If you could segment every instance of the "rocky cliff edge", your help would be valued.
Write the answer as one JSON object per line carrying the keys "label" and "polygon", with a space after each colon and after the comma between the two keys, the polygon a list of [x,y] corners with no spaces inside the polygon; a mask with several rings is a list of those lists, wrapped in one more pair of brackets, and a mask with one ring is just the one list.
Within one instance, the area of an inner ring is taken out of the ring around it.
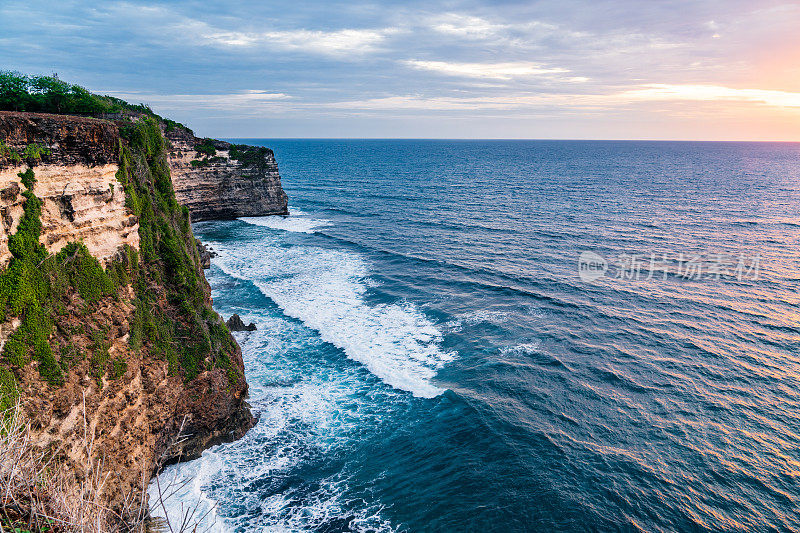
{"label": "rocky cliff edge", "polygon": [[[142,498],[142,490],[159,464],[195,457],[212,444],[241,437],[252,425],[240,348],[211,306],[210,291],[201,267],[188,211],[176,200],[162,123],[147,117],[122,124],[69,116],[0,112],[0,407],[7,408],[19,399],[31,424],[36,444],[80,486],[92,465],[102,464],[108,478],[101,490],[102,502],[122,521]],[[92,437],[91,458],[86,446],[87,434]],[[227,212],[222,204],[207,213]]]}
{"label": "rocky cliff edge", "polygon": [[281,185],[281,180],[273,152],[269,148],[235,144],[217,140],[199,138],[187,129],[178,126],[166,129],[165,134],[170,143],[169,162],[178,201],[189,209],[194,221],[217,219],[230,219],[245,216],[280,215],[288,214],[287,197]]}

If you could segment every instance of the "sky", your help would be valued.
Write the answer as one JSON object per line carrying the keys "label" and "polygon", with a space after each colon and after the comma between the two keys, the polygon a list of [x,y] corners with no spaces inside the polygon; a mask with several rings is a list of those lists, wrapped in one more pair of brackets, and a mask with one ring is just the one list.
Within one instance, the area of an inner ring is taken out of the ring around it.
{"label": "sky", "polygon": [[191,126],[198,135],[221,137],[668,139],[703,140],[800,140],[800,1],[738,0],[598,0],[373,2],[317,0],[278,3],[243,0],[235,2],[183,1],[159,2],[0,0],[0,68],[31,74],[52,74],[100,93],[149,104],[158,113]]}

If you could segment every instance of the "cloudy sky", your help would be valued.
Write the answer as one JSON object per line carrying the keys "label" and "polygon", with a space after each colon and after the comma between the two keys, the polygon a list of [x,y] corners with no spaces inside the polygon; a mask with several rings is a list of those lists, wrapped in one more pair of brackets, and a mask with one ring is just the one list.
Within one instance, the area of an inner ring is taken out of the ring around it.
{"label": "cloudy sky", "polygon": [[192,126],[198,134],[221,137],[376,137],[787,140],[800,141],[800,1],[770,0],[600,0],[371,2],[319,0],[288,2],[230,2],[186,1],[156,2],[0,0],[0,67],[30,74],[53,73],[95,91],[149,104],[158,112]]}

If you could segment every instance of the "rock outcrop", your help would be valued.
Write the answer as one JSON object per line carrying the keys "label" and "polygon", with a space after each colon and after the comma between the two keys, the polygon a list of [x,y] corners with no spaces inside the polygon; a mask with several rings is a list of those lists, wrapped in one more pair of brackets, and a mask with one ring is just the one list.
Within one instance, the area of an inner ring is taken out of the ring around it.
{"label": "rock outcrop", "polygon": [[194,221],[280,214],[288,214],[287,197],[282,188],[277,166],[272,150],[267,148],[231,144],[223,141],[197,138],[189,130],[179,127],[174,127],[164,133],[170,142],[169,161],[177,200],[188,208]]}
{"label": "rock outcrop", "polygon": [[[175,200],[160,123],[150,117],[131,120],[124,124],[69,116],[0,112],[0,378],[0,405],[21,398],[38,445],[52,453],[80,484],[88,465],[103,463],[109,476],[102,491],[103,503],[118,512],[139,508],[134,505],[157,465],[193,458],[213,444],[241,437],[255,422],[245,401],[248,391],[240,349],[211,306],[211,298],[187,212]],[[93,436],[92,457],[87,457],[86,436]]]}
{"label": "rock outcrop", "polygon": [[197,240],[196,243],[202,269],[209,269],[211,266],[211,259],[217,255],[211,248],[207,246],[199,240]]}
{"label": "rock outcrop", "polygon": [[[119,155],[119,135],[117,126],[107,121],[81,117],[19,112],[0,112],[0,140],[7,146],[15,150],[22,162],[29,161],[38,164],[57,164],[63,166],[80,165],[94,167],[117,163]],[[0,150],[0,166],[4,166],[12,162],[11,152],[7,150]],[[26,155],[26,149],[35,145],[44,146],[47,150],[29,150]]]}
{"label": "rock outcrop", "polygon": [[254,323],[250,323],[249,325],[245,325],[241,318],[238,314],[234,314],[226,321],[226,325],[230,331],[255,331],[257,328]]}

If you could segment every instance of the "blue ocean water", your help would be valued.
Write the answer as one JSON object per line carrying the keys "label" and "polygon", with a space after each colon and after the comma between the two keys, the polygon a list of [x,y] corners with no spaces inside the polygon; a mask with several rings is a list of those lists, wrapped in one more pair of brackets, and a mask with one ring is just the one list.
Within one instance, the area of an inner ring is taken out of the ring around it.
{"label": "blue ocean water", "polygon": [[[160,479],[188,480],[168,506],[170,514],[196,505],[206,524],[220,531],[688,531],[800,530],[800,144],[537,141],[246,140],[275,149],[292,215],[195,224],[195,234],[219,254],[208,273],[216,309],[225,317],[235,312],[258,325],[257,332],[235,334],[242,347],[257,425],[243,440],[209,449],[201,459],[168,469]],[[595,280],[581,280],[578,263],[580,252],[592,252],[619,266]]]}

